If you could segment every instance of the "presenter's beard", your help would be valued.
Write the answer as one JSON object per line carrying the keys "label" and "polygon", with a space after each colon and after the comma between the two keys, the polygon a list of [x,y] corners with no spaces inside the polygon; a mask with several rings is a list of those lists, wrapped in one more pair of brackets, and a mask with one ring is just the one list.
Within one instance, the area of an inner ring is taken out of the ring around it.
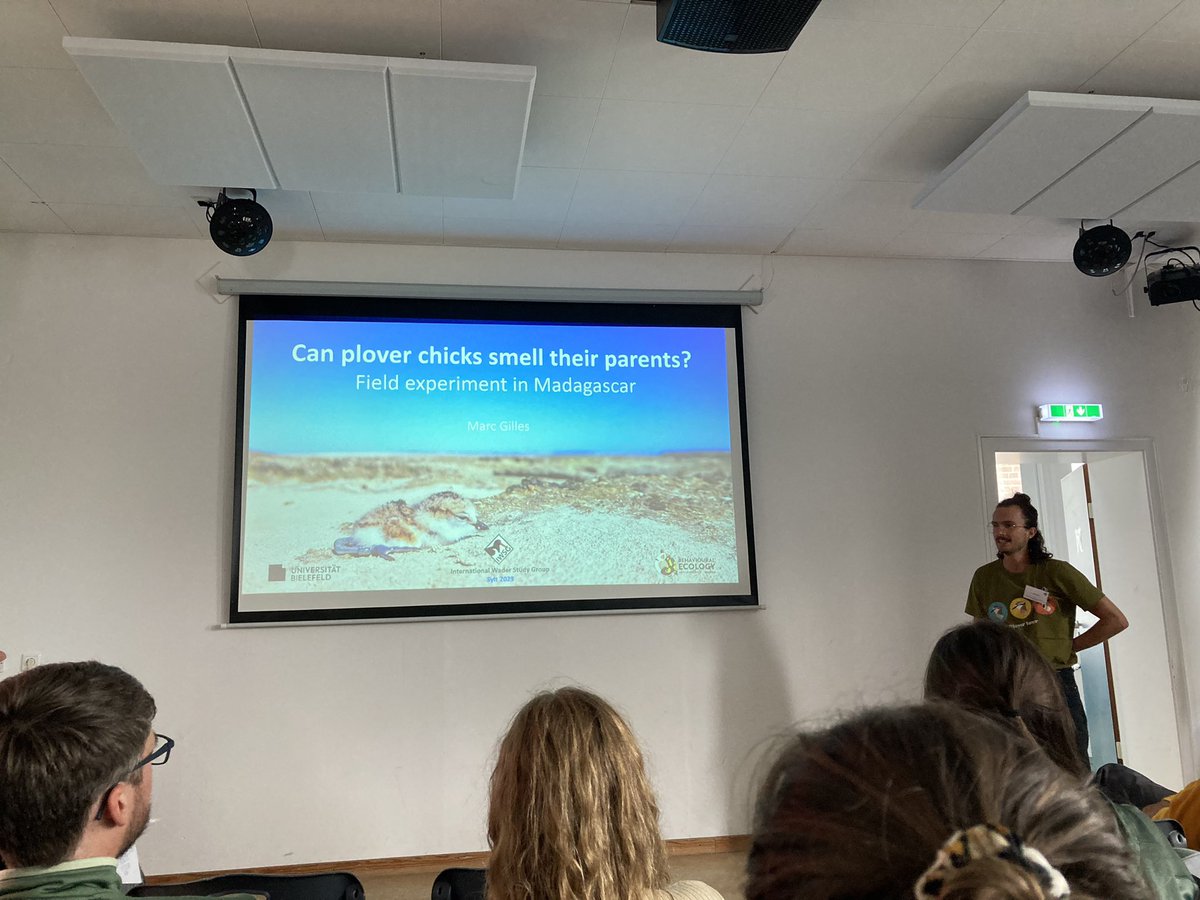
{"label": "presenter's beard", "polygon": [[151,805],[148,800],[144,807],[140,812],[138,818],[132,821],[128,833],[118,856],[124,855],[135,843],[139,837],[143,834],[150,820]]}

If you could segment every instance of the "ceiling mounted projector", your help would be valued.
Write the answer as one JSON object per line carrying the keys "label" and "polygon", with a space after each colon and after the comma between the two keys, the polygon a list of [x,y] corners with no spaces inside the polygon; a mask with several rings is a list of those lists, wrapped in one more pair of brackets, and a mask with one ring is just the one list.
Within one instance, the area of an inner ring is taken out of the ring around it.
{"label": "ceiling mounted projector", "polygon": [[[1200,300],[1200,265],[1172,260],[1165,266],[1159,269],[1147,271],[1145,291],[1152,306]],[[1166,253],[1185,255],[1187,251],[1198,251],[1195,246],[1183,248],[1172,248],[1152,255],[1158,256]]]}
{"label": "ceiling mounted projector", "polygon": [[207,207],[210,235],[215,245],[222,251],[235,256],[243,257],[253,255],[263,250],[270,240],[273,232],[273,224],[267,209],[257,202],[257,192],[253,189],[247,189],[253,197],[230,199],[227,195],[228,189],[222,189],[215,201],[200,201],[200,205]]}
{"label": "ceiling mounted projector", "polygon": [[1081,222],[1079,237],[1073,248],[1073,260],[1076,268],[1084,274],[1095,277],[1107,276],[1119,270],[1128,262],[1132,251],[1132,243],[1126,232],[1110,223],[1085,230]]}

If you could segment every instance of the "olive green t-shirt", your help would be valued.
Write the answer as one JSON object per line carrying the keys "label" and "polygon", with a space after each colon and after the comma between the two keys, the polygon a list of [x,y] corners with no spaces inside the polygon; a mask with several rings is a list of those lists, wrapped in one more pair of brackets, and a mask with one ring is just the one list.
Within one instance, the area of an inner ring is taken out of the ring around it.
{"label": "olive green t-shirt", "polygon": [[[1005,570],[1000,559],[977,569],[972,579],[965,610],[970,615],[1020,629],[1022,634],[1034,642],[1043,655],[1056,669],[1074,665],[1078,661],[1072,645],[1077,607],[1089,610],[1103,597],[1103,592],[1090,583],[1085,576],[1068,563],[1055,559],[1031,564],[1019,575]],[[1027,586],[1047,591],[1049,596],[1044,604],[1024,597]]]}

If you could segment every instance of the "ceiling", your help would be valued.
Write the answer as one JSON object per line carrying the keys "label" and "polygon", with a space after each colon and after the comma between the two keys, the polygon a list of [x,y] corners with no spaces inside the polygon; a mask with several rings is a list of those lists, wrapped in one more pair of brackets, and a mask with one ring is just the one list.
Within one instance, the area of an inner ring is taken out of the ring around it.
{"label": "ceiling", "polygon": [[[108,0],[0,0],[0,231],[207,238],[204,214],[192,198],[215,195],[216,185],[165,188],[151,180],[60,44],[67,35],[537,66],[537,72],[518,190],[514,200],[318,192],[260,191],[275,221],[276,239],[577,249],[1068,260],[1079,223],[1034,216],[944,212],[911,207],[925,186],[1028,90],[1200,100],[1200,0],[824,0],[789,53],[739,56],[695,52],[655,42],[655,7],[618,0]],[[1151,224],[1166,241],[1195,242],[1191,224],[1118,221],[1128,232]]]}

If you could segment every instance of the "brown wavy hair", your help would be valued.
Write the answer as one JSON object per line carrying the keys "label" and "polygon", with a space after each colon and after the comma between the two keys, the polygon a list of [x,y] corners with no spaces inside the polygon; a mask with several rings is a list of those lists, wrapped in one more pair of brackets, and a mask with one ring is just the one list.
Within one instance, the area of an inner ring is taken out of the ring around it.
{"label": "brown wavy hair", "polygon": [[632,730],[610,704],[586,690],[570,687],[538,694],[517,713],[501,743],[491,785],[487,830],[491,852],[487,876],[487,897],[492,900],[638,900],[669,882],[666,850],[658,826],[658,806],[646,773],[643,757]]}
{"label": "brown wavy hair", "polygon": [[[748,866],[746,900],[883,900],[912,897],[916,881],[934,862],[941,847],[955,832],[986,822],[1005,826],[1046,857],[1070,883],[1072,900],[1149,900],[1150,895],[1109,806],[1099,794],[1052,763],[1038,747],[996,721],[944,702],[867,711],[828,729],[793,737],[776,760],[760,793]],[[1000,860],[983,858],[949,872],[941,897],[961,900],[1044,900],[1043,889],[1024,867]]]}
{"label": "brown wavy hair", "polygon": [[1022,636],[1014,629],[984,619],[951,628],[936,641],[926,668],[924,690],[925,698],[946,700],[979,712],[1005,717],[1042,747],[1052,760],[1069,773],[1085,777],[1090,776],[1090,768],[1077,749],[1075,729],[1056,673],[1031,641]]}

